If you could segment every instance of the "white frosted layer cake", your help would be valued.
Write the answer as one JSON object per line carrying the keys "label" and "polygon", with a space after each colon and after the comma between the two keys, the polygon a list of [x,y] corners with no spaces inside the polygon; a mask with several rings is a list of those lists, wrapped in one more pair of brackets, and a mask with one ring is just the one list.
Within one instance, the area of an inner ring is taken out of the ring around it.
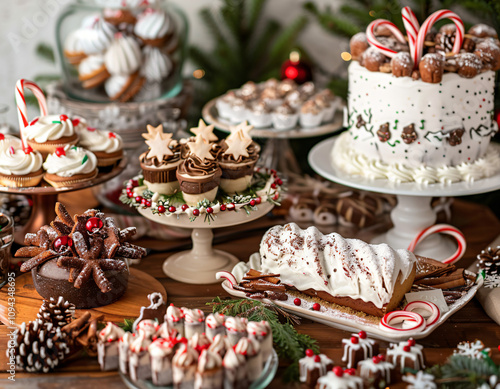
{"label": "white frosted layer cake", "polygon": [[[455,25],[445,25],[436,33],[427,32],[423,57],[419,58],[403,40],[398,42],[398,31],[391,27],[393,33],[377,29],[388,25],[388,21],[376,20],[367,28],[367,32],[355,35],[351,41],[351,52],[354,59],[349,67],[348,107],[345,112],[345,126],[349,130],[338,138],[332,154],[333,162],[345,171],[375,179],[387,179],[397,182],[416,181],[422,183],[472,181],[496,174],[500,169],[500,154],[490,144],[491,137],[499,130],[494,117],[495,70],[500,69],[500,45],[494,31],[488,37],[478,33],[478,28],[471,29],[462,42],[463,33]],[[452,42],[460,37],[460,44],[456,50],[449,45],[442,45],[443,40]]]}

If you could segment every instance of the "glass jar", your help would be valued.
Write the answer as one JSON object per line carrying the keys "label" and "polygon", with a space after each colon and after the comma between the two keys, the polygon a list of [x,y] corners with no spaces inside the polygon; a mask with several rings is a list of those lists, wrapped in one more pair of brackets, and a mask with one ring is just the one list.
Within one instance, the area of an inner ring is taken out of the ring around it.
{"label": "glass jar", "polygon": [[112,101],[126,102],[133,101],[139,102],[175,97],[182,88],[182,67],[186,55],[187,31],[187,19],[180,9],[163,0],[78,0],[69,6],[59,16],[56,27],[57,50],[62,69],[64,90],[68,97],[82,101],[106,103]]}

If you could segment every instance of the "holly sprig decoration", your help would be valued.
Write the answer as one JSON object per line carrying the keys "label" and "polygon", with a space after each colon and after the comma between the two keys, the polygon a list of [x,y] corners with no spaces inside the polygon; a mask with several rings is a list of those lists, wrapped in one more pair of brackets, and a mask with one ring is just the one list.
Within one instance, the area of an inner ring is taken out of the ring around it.
{"label": "holly sprig decoration", "polygon": [[[280,359],[286,359],[291,361],[284,374],[284,381],[299,381],[299,359],[303,358],[307,349],[312,349],[316,354],[319,353],[319,347],[316,340],[305,334],[298,333],[294,326],[300,323],[300,319],[296,316],[286,312],[279,307],[273,304],[264,303],[260,301],[245,299],[223,299],[217,297],[206,304],[212,307],[212,311],[227,315],[245,317],[250,321],[258,321],[265,320],[269,322],[272,330],[274,347]],[[279,319],[284,318],[284,323]]]}

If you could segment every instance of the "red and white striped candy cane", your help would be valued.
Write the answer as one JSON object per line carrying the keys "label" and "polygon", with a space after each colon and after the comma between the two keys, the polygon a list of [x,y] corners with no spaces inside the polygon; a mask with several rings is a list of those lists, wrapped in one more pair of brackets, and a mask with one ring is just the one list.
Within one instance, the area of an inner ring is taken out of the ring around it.
{"label": "red and white striped candy cane", "polygon": [[375,29],[380,26],[384,26],[388,28],[392,32],[396,39],[402,43],[406,43],[405,37],[401,32],[396,25],[389,21],[382,19],[377,19],[370,23],[367,28],[366,33],[367,40],[370,45],[374,47],[383,54],[388,57],[392,58],[397,52],[387,47],[378,41],[375,35]]}
{"label": "red and white striped candy cane", "polygon": [[464,37],[464,27],[463,23],[461,19],[458,15],[451,11],[446,9],[444,10],[436,11],[427,18],[422,25],[418,33],[416,46],[415,47],[414,57],[413,59],[416,66],[421,59],[424,47],[425,38],[428,33],[433,25],[438,21],[442,19],[449,19],[453,21],[457,28],[454,45],[452,51],[455,54],[459,53]]}
{"label": "red and white striped candy cane", "polygon": [[417,38],[420,27],[420,25],[416,16],[410,7],[407,6],[402,9],[402,17],[408,38],[408,42],[412,60],[414,59],[414,55]]}
{"label": "red and white striped candy cane", "polygon": [[24,136],[23,131],[29,124],[27,113],[27,108],[26,101],[24,95],[24,88],[31,90],[37,99],[39,106],[41,116],[46,116],[48,112],[47,105],[44,93],[38,85],[31,81],[23,79],[19,79],[16,84],[15,93],[21,137],[23,143],[23,147],[25,146],[24,141]]}
{"label": "red and white striped candy cane", "polygon": [[444,224],[437,224],[426,228],[419,233],[410,244],[408,247],[409,251],[413,252],[418,244],[423,240],[429,236],[435,233],[442,233],[450,235],[456,239],[458,247],[455,253],[451,256],[441,261],[442,262],[448,264],[454,263],[460,259],[464,255],[466,248],[466,241],[464,236],[462,232],[456,228],[450,225]]}

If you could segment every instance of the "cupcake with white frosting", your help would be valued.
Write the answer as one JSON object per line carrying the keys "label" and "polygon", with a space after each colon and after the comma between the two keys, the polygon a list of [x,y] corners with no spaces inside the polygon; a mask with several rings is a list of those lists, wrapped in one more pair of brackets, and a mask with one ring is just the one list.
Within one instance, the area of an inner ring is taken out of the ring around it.
{"label": "cupcake with white frosting", "polygon": [[129,352],[129,372],[131,380],[135,382],[139,380],[149,380],[152,378],[151,363],[151,359],[148,348],[152,342],[145,332],[138,332],[135,336],[130,345]]}
{"label": "cupcake with white frosting", "polygon": [[74,130],[72,120],[65,115],[46,115],[35,119],[27,126],[22,131],[27,144],[34,150],[39,151],[44,157],[53,152],[58,148],[68,146],[74,145],[78,142],[78,137]]}
{"label": "cupcake with white frosting", "polygon": [[180,337],[184,337],[184,315],[180,308],[173,305],[175,304],[170,304],[167,309],[164,319],[172,328],[176,330]]}
{"label": "cupcake with white frosting", "polygon": [[222,357],[224,357],[226,353],[231,347],[228,340],[226,335],[222,333],[220,333],[213,337],[212,342],[208,348],[208,350],[209,350],[218,354]]}
{"label": "cupcake with white frosting", "polygon": [[2,150],[7,149],[12,146],[15,150],[16,149],[22,148],[22,144],[21,139],[15,136],[7,134],[0,133],[0,150]]}
{"label": "cupcake with white frosting", "polygon": [[138,71],[142,60],[142,54],[139,43],[133,37],[125,35],[121,33],[116,33],[114,36],[114,40],[104,55],[104,62],[110,74],[114,76],[125,76],[130,75]]}
{"label": "cupcake with white frosting", "polygon": [[144,44],[157,47],[163,46],[174,31],[174,23],[170,16],[163,11],[158,9],[148,8],[141,14],[139,16],[134,28],[134,33],[142,40]]}
{"label": "cupcake with white frosting", "polygon": [[110,73],[108,72],[104,63],[104,56],[99,54],[89,56],[82,61],[81,62],[78,67],[79,79],[82,83],[82,87],[86,89],[94,88],[102,84],[110,77]]}
{"label": "cupcake with white frosting", "polygon": [[100,171],[109,171],[119,163],[123,156],[123,141],[120,135],[110,131],[102,131],[91,127],[88,127],[78,133],[80,139],[79,141],[79,145],[94,153],[97,159],[97,165]]}
{"label": "cupcake with white frosting", "polygon": [[32,150],[29,146],[24,149],[21,147],[15,147],[12,145],[7,146],[5,142],[5,147],[0,148],[0,185],[10,187],[29,187],[38,185],[43,177],[42,165],[43,161],[42,155],[38,152]]}
{"label": "cupcake with white frosting", "polygon": [[103,52],[111,46],[116,29],[113,25],[107,22],[99,16],[95,16],[92,22],[86,22],[84,27],[79,31],[82,31],[80,38],[80,44],[83,52],[87,55],[98,54]]}
{"label": "cupcake with white frosting", "polygon": [[97,159],[93,153],[80,147],[67,145],[64,148],[60,147],[56,149],[54,153],[48,155],[46,161],[42,164],[46,172],[43,179],[55,187],[63,187],[87,181],[96,177],[97,173]]}

